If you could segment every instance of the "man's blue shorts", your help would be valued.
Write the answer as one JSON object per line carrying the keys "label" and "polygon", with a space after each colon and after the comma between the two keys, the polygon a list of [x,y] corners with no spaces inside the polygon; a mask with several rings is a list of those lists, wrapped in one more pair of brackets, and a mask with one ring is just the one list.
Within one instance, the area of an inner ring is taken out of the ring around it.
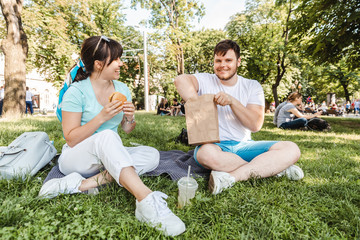
{"label": "man's blue shorts", "polygon": [[[227,152],[233,153],[237,155],[247,162],[249,162],[254,158],[263,153],[267,152],[271,147],[273,145],[279,141],[251,141],[253,140],[239,142],[230,140],[231,141],[222,141],[219,143],[213,143],[220,147],[222,151]],[[194,154],[194,158],[197,164],[202,167],[204,168],[198,161],[196,157],[197,153],[199,149],[202,145],[200,145],[195,148]]]}

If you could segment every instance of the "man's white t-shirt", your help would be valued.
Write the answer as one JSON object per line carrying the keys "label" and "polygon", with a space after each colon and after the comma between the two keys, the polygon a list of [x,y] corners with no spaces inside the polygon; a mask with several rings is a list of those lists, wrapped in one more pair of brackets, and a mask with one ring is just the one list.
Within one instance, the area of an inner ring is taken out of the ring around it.
{"label": "man's white t-shirt", "polygon": [[[233,86],[224,86],[215,74],[200,73],[198,74],[194,74],[198,82],[199,86],[198,95],[209,94],[216,94],[221,91],[222,91],[234,97],[242,104],[246,107],[249,104],[254,104],[262,106],[265,106],[265,102],[263,89],[258,81],[248,79],[238,76],[238,82]],[[218,110],[219,132],[220,141],[229,141],[227,140],[244,141],[251,140],[251,131],[242,125],[229,106],[223,106],[217,105]]]}
{"label": "man's white t-shirt", "polygon": [[26,101],[32,101],[32,97],[34,96],[28,89],[26,92]]}

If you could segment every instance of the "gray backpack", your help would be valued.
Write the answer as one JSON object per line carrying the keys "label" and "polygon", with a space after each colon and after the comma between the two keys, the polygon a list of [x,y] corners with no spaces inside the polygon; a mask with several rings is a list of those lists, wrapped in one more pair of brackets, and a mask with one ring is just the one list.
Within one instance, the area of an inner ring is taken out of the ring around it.
{"label": "gray backpack", "polygon": [[57,152],[57,151],[53,145],[49,140],[48,135],[44,132],[25,132],[13,141],[9,146],[5,147],[0,147],[0,179],[4,179],[21,178],[24,180],[28,174],[31,176],[35,175],[38,171],[46,165],[53,159]]}

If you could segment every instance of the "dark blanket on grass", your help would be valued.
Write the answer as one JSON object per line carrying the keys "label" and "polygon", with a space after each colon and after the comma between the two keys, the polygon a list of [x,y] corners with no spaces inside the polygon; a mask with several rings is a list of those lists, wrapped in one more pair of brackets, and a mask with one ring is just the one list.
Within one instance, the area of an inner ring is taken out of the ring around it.
{"label": "dark blanket on grass", "polygon": [[[193,155],[194,150],[191,150],[186,153],[182,151],[176,150],[172,150],[170,151],[160,151],[160,159],[158,167],[154,170],[143,175],[146,176],[158,176],[164,174],[169,175],[172,180],[176,181],[182,177],[187,176],[188,168],[189,164],[191,167],[191,173],[192,177],[196,178],[201,177],[208,177],[211,171],[200,167],[195,161]],[[59,169],[58,164],[56,164],[51,170],[44,181],[43,184],[48,181],[54,178],[61,178],[65,176]]]}

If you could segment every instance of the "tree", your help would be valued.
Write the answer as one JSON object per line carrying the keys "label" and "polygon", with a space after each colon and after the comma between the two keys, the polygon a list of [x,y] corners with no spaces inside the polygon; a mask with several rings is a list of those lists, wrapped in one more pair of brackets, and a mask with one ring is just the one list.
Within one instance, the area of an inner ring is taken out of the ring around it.
{"label": "tree", "polygon": [[274,1],[262,0],[256,0],[248,3],[245,13],[236,14],[227,25],[226,29],[232,39],[236,39],[244,50],[242,54],[244,63],[240,70],[245,70],[247,77],[258,80],[262,85],[267,84],[271,84],[271,89],[274,100],[277,106],[279,102],[278,88],[285,77],[292,78],[291,73],[285,74],[290,66],[296,62],[296,50],[290,44],[289,34],[291,29],[289,23],[294,8],[292,0],[284,1],[280,1],[275,4]]}
{"label": "tree", "polygon": [[204,30],[200,31],[193,31],[188,34],[186,39],[184,39],[184,43],[185,71],[186,73],[207,72],[213,72],[213,65],[214,49],[217,43],[222,40],[226,39],[226,33],[222,31],[218,30]]}
{"label": "tree", "polygon": [[177,65],[177,74],[183,74],[185,70],[184,57],[184,51],[182,43],[191,26],[190,21],[196,17],[196,16],[200,18],[204,15],[203,8],[203,4],[200,4],[195,0],[131,0],[132,6],[133,8],[140,2],[141,7],[151,10],[152,17],[149,21],[150,25],[154,28],[161,29],[165,28],[164,32],[167,36],[171,42],[171,47],[170,49],[176,59]]}
{"label": "tree", "polygon": [[46,79],[60,86],[64,79],[67,72],[74,62],[71,58],[72,53],[78,53],[82,42],[85,38],[95,35],[105,35],[119,40],[124,38],[125,34],[124,19],[124,15],[121,13],[122,5],[119,1],[115,0],[95,1],[97,0],[56,0],[52,1],[36,0],[32,0],[26,5],[24,17],[25,22],[32,24],[25,24],[25,29],[30,37],[30,50],[28,65],[29,69],[36,68],[45,75]]}
{"label": "tree", "polygon": [[311,55],[319,64],[326,63],[336,63],[346,56],[346,62],[352,69],[359,68],[360,64],[360,16],[359,12],[360,6],[360,1],[356,0],[341,0],[337,1],[331,0],[304,0],[295,11],[296,17],[291,24],[293,30],[291,34],[298,41],[305,41],[306,49],[307,54]]}
{"label": "tree", "polygon": [[27,37],[23,29],[21,16],[23,7],[23,0],[0,0],[2,13],[6,22],[7,33],[6,38],[1,41],[1,49],[4,53],[5,57],[5,66],[4,70],[5,88],[4,111],[6,115],[18,115],[23,113],[25,109],[25,94],[26,64],[26,60],[28,49]]}
{"label": "tree", "polygon": [[[338,63],[329,65],[326,65],[325,69],[325,73],[329,76],[329,81],[334,81],[338,83],[336,87],[337,95],[345,97],[346,101],[351,101],[350,97],[352,93],[359,89],[359,85],[360,81],[359,73],[357,72],[352,71],[346,63],[346,59],[341,59]],[[343,92],[339,90],[341,90],[340,86],[342,87],[343,91]]]}

